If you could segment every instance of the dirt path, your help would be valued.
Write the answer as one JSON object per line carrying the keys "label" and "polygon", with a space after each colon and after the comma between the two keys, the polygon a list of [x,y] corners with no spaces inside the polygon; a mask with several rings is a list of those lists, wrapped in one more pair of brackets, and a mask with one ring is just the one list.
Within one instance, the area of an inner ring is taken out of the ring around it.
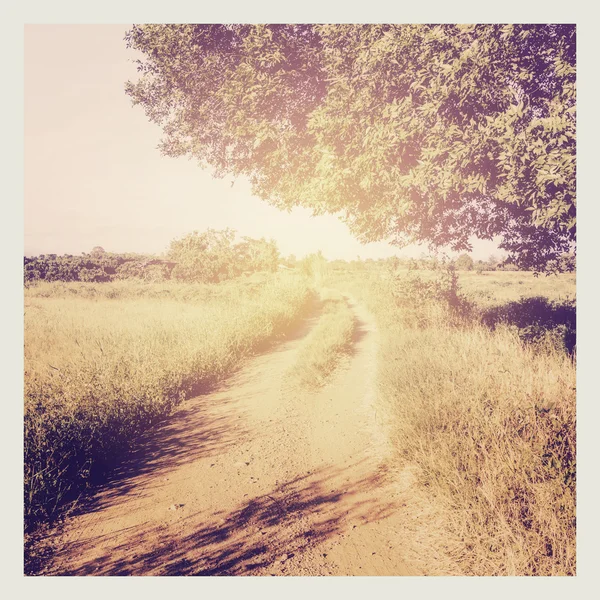
{"label": "dirt path", "polygon": [[402,494],[386,470],[386,436],[379,421],[374,390],[377,332],[371,317],[360,307],[353,304],[358,323],[353,352],[327,387],[315,393],[293,390],[287,376],[307,332],[318,321],[318,315],[307,321],[303,333],[251,361],[219,391],[188,401],[162,428],[150,434],[112,482],[96,495],[86,512],[67,520],[62,536],[55,540],[59,549],[46,574],[107,575],[416,575],[407,567],[403,553]]}

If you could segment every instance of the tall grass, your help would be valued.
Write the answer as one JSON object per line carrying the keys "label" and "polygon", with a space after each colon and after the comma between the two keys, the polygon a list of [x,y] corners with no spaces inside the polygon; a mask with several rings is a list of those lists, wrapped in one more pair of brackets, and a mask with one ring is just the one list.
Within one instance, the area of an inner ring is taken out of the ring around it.
{"label": "tall grass", "polygon": [[342,357],[350,351],[352,344],[352,338],[356,325],[356,319],[345,297],[335,290],[321,290],[321,297],[323,305],[323,311],[318,323],[305,340],[293,369],[293,374],[298,382],[305,386],[316,387],[323,385],[339,363]]}
{"label": "tall grass", "polygon": [[478,309],[460,315],[442,300],[397,289],[416,285],[404,279],[382,282],[377,278],[367,284],[347,282],[367,302],[378,320],[381,333],[379,364],[379,388],[382,401],[388,406],[397,464],[417,466],[420,487],[433,499],[447,526],[440,534],[440,545],[452,548],[454,559],[465,574],[488,575],[573,575],[576,568],[575,545],[575,359],[566,352],[559,336],[548,335],[532,344],[520,337],[518,328],[499,323],[493,330],[480,321]]}
{"label": "tall grass", "polygon": [[305,309],[310,293],[305,281],[298,277],[281,275],[269,278],[258,285],[246,285],[242,282],[220,285],[134,284],[123,282],[100,284],[46,284],[25,290],[25,516],[27,525],[56,516],[65,502],[73,498],[90,483],[103,477],[140,433],[169,413],[179,402],[223,377],[239,364],[240,360],[269,339],[288,330]]}

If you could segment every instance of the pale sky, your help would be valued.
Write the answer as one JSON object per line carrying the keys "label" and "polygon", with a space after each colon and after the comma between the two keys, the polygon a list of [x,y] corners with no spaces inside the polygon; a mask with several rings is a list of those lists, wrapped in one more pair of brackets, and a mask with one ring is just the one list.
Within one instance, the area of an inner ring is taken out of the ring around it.
{"label": "pale sky", "polygon": [[[141,107],[133,107],[124,92],[124,81],[137,78],[133,52],[126,49],[123,38],[128,25],[28,25],[25,29],[25,254],[65,253],[78,254],[98,245],[111,252],[162,253],[172,240],[194,230],[234,228],[242,236],[275,238],[283,255],[293,253],[298,257],[319,250],[329,259],[379,258],[394,255],[418,257],[426,248],[411,247],[401,250],[386,243],[360,244],[335,216],[312,217],[309,211],[299,208],[289,213],[283,212],[252,196],[248,182],[240,178],[231,186],[232,178],[216,179],[185,158],[173,159],[162,156],[156,148],[160,137],[160,128],[148,121]],[[491,254],[501,255],[493,242],[475,241],[473,257],[485,259]]]}

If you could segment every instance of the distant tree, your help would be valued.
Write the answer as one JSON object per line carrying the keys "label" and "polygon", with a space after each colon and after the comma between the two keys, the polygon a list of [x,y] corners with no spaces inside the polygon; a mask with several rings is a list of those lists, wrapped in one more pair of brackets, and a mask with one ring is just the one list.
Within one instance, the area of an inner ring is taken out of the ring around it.
{"label": "distant tree", "polygon": [[177,263],[172,272],[172,276],[176,279],[199,282],[217,282],[234,276],[237,270],[236,263],[236,255],[233,245],[235,233],[232,229],[218,230],[209,228],[204,232],[195,231],[181,238],[172,241],[167,254],[169,259]]}
{"label": "distant tree", "polygon": [[336,271],[340,272],[348,270],[350,266],[348,262],[344,260],[338,259],[337,260],[331,261],[329,264],[330,268],[334,271]]}
{"label": "distant tree", "polygon": [[461,270],[465,270],[469,271],[473,269],[474,265],[474,261],[470,255],[464,253],[458,257],[455,263],[456,269]]}
{"label": "distant tree", "polygon": [[496,256],[492,254],[491,254],[488,259],[487,261],[487,265],[490,270],[495,270],[499,262]]}
{"label": "distant tree", "polygon": [[305,257],[299,264],[301,273],[314,279],[317,284],[321,284],[328,271],[328,261],[323,255],[321,251],[319,251]]}
{"label": "distant tree", "polygon": [[284,265],[289,267],[290,268],[295,268],[297,264],[297,260],[295,255],[294,254],[290,254],[289,256],[282,260]]}
{"label": "distant tree", "polygon": [[268,241],[263,238],[257,240],[249,237],[244,237],[242,242],[235,245],[236,255],[236,267],[241,271],[276,271],[279,263],[279,253],[276,242],[273,240]]}
{"label": "distant tree", "polygon": [[93,256],[100,256],[106,253],[106,252],[103,247],[99,246],[96,246],[91,250],[90,255]]}
{"label": "distant tree", "polygon": [[105,273],[104,270],[97,267],[93,267],[89,268],[84,267],[79,270],[79,280],[83,282],[106,282],[111,280],[110,276]]}
{"label": "distant tree", "polygon": [[387,266],[389,271],[393,273],[397,271],[400,266],[400,260],[397,256],[393,256],[388,259],[387,260]]}

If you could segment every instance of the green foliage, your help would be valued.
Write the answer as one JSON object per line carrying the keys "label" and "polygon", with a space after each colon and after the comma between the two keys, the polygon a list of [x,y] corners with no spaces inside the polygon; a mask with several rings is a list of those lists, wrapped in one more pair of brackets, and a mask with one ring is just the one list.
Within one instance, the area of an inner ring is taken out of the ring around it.
{"label": "green foliage", "polygon": [[279,259],[279,253],[275,241],[258,240],[246,237],[239,243],[234,243],[235,231],[230,229],[220,231],[209,228],[204,232],[195,231],[179,239],[172,241],[168,253],[169,258],[177,263],[173,271],[173,277],[180,280],[209,283],[221,281],[235,277],[244,272],[266,271],[273,272],[277,270]]}
{"label": "green foliage", "polygon": [[209,229],[202,233],[194,232],[171,242],[167,260],[148,255],[106,253],[101,247],[95,247],[89,255],[73,256],[69,255],[57,256],[53,254],[24,258],[24,278],[26,284],[42,281],[87,282],[106,282],[116,280],[137,279],[150,282],[166,281],[172,278],[185,281],[211,283],[233,278],[245,272],[276,271],[279,263],[279,253],[276,243],[272,240],[245,238],[240,242],[234,245],[235,231],[228,229],[221,231]]}
{"label": "green foliage", "polygon": [[463,254],[458,257],[455,263],[456,268],[459,270],[464,270],[471,271],[474,267],[474,262],[471,256],[467,254]]}
{"label": "green foliage", "polygon": [[574,253],[565,253],[555,259],[549,260],[545,267],[545,272],[548,274],[555,273],[559,273],[574,272],[576,269],[576,258]]}
{"label": "green foliage", "polygon": [[123,266],[129,262],[139,260],[140,256],[130,255],[120,255],[94,251],[90,255],[84,254],[80,256],[65,255],[59,256],[52,254],[24,258],[24,279],[26,284],[41,280],[48,281],[71,281],[102,282],[112,280]]}
{"label": "green foliage", "polygon": [[574,300],[553,301],[541,296],[535,296],[490,307],[481,311],[480,319],[483,324],[493,329],[497,328],[501,323],[515,328],[521,340],[545,349],[549,347],[574,355],[576,347],[576,305]]}
{"label": "green foliage", "polygon": [[498,270],[505,271],[517,271],[519,270],[518,266],[513,263],[508,262],[503,264],[498,267]]}
{"label": "green foliage", "polygon": [[164,126],[163,152],[171,156],[190,155],[219,174],[249,175],[256,193],[282,209],[302,205],[316,213],[341,213],[362,242],[391,238],[399,245],[418,241],[450,246],[455,250],[470,250],[470,236],[488,239],[501,235],[501,246],[519,266],[539,268],[574,246],[576,231],[575,156],[575,27],[571,25],[154,25],[134,26],[126,36],[128,46],[142,53],[139,82],[126,84],[133,103],[142,105],[151,120]]}
{"label": "green foliage", "polygon": [[216,282],[233,277],[235,273],[235,255],[233,247],[235,232],[229,229],[218,231],[209,228],[206,232],[195,231],[179,239],[172,241],[168,253],[169,258],[178,264],[173,271],[173,277],[180,280],[200,282]]}
{"label": "green foliage", "polygon": [[386,264],[388,271],[392,274],[393,274],[397,271],[400,266],[400,260],[397,256],[393,256],[388,259],[387,258]]}
{"label": "green foliage", "polygon": [[[397,275],[391,282],[392,296],[398,306],[402,306],[405,313],[405,318],[419,323],[423,327],[431,325],[431,318],[439,319],[439,309],[443,310],[444,318],[449,324],[461,323],[472,314],[473,304],[461,293],[457,271],[452,263],[439,268],[432,277],[422,277],[416,273],[409,272],[408,276],[404,275]],[[436,308],[431,312],[432,307]]]}
{"label": "green foliage", "polygon": [[328,271],[328,266],[327,259],[322,255],[321,250],[305,257],[299,264],[300,272],[309,277],[318,285],[322,285],[321,284]]}
{"label": "green foliage", "polygon": [[295,255],[294,254],[290,254],[290,255],[282,260],[282,264],[291,269],[296,267],[298,262]]}
{"label": "green foliage", "polygon": [[166,263],[159,260],[149,261],[127,261],[118,267],[114,279],[124,280],[133,279],[155,282],[164,281],[170,279],[171,272],[175,263]]}
{"label": "green foliage", "polygon": [[[242,242],[235,246],[237,263],[245,271],[266,271],[273,272],[277,270],[279,262],[279,253],[275,240],[268,241],[263,238],[258,240],[248,237],[244,237]],[[288,261],[291,267],[295,265],[295,257],[292,255]],[[293,257],[293,261],[289,260]]]}

